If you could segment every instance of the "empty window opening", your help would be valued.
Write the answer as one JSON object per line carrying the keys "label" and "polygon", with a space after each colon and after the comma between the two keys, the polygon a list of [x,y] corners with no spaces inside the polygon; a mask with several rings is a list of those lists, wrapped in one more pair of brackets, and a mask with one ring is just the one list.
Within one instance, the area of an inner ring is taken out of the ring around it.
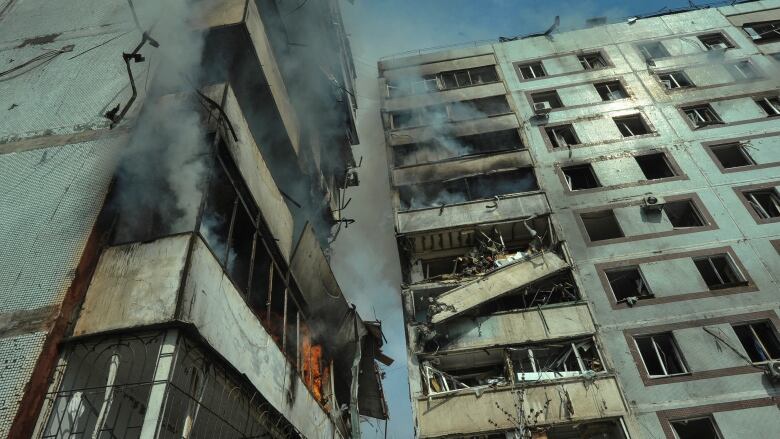
{"label": "empty window opening", "polygon": [[608,65],[604,57],[600,52],[585,54],[578,56],[580,63],[584,70],[591,70],[603,68],[607,67]]}
{"label": "empty window opening", "polygon": [[709,147],[717,159],[725,169],[754,165],[755,163],[745,147],[740,143],[731,143],[733,144],[716,145]]}
{"label": "empty window opening", "polygon": [[200,233],[206,243],[212,251],[219,262],[224,266],[227,255],[227,246],[236,200],[236,193],[231,181],[222,166],[217,163],[212,170],[212,174],[206,192],[206,200],[201,220]]}
{"label": "empty window opening", "polygon": [[734,325],[733,328],[739,340],[752,362],[762,362],[780,359],[780,344],[776,331],[770,322],[762,322],[739,325]]}
{"label": "empty window opening", "polygon": [[745,81],[749,80],[760,79],[761,75],[752,63],[748,60],[744,60],[736,63],[730,64],[728,68],[733,78],[737,81]]}
{"label": "empty window opening", "polygon": [[625,236],[612,209],[579,214],[589,238],[592,242],[610,239],[620,238]]}
{"label": "empty window opening", "polygon": [[701,42],[707,50],[725,50],[734,47],[732,43],[721,33],[714,33],[710,34],[697,36]]}
{"label": "empty window opening", "polygon": [[530,63],[518,65],[518,69],[520,73],[522,79],[526,80],[531,79],[543,77],[547,76],[547,75],[541,62],[533,62],[535,63]]}
{"label": "empty window opening", "polygon": [[700,274],[710,290],[714,290],[732,287],[742,285],[746,283],[744,279],[734,265],[729,255],[725,254],[695,258],[694,262]]}
{"label": "empty window opening", "polygon": [[468,136],[456,137],[440,136],[430,141],[396,146],[393,149],[395,166],[403,166],[434,162],[452,158],[524,148],[520,135],[516,129],[511,129]]}
{"label": "empty window opening", "polygon": [[506,96],[501,95],[465,101],[455,102],[446,105],[449,109],[449,116],[452,121],[461,121],[482,118],[511,112]]}
{"label": "empty window opening", "polygon": [[550,127],[546,128],[546,132],[551,142],[553,148],[568,147],[581,144],[572,125],[561,125],[563,126]]}
{"label": "empty window opening", "polygon": [[657,75],[659,79],[666,89],[670,90],[675,89],[694,86],[693,82],[690,79],[684,72],[680,71],[675,71]]}
{"label": "empty window opening", "polygon": [[756,102],[764,111],[768,117],[774,117],[780,115],[780,97],[775,96],[773,97],[765,97],[757,99]]}
{"label": "empty window opening", "polygon": [[547,92],[532,93],[531,97],[535,108],[541,105],[548,109],[555,108],[559,108],[564,107],[557,92],[555,91],[549,91]]}
{"label": "empty window opening", "polygon": [[711,125],[724,123],[709,104],[684,108],[683,110],[685,114],[695,127],[699,128]]}
{"label": "empty window opening", "polygon": [[676,439],[722,439],[711,417],[704,417],[702,418],[697,418],[671,421],[670,423]]}
{"label": "empty window opening", "polygon": [[623,137],[629,137],[641,135],[650,134],[650,131],[640,114],[632,115],[613,119],[620,131]]}
{"label": "empty window opening", "polygon": [[635,340],[648,375],[652,378],[669,376],[683,374],[688,372],[686,367],[683,361],[673,336],[671,333],[662,333],[653,335],[636,337]]}
{"label": "empty window opening", "polygon": [[246,295],[249,288],[249,278],[251,266],[251,261],[255,235],[257,229],[253,220],[243,204],[239,202],[236,207],[235,219],[230,234],[226,267],[229,275],[237,288],[241,293]]}
{"label": "empty window opening", "polygon": [[749,203],[759,217],[765,219],[776,218],[780,217],[780,197],[776,188],[769,188],[765,189],[744,192],[744,195],[747,199]]}
{"label": "empty window opening", "polygon": [[638,47],[641,53],[642,53],[646,60],[651,60],[665,58],[670,56],[669,52],[661,42],[649,42],[638,45]]}
{"label": "empty window opening", "polygon": [[743,25],[743,29],[754,42],[760,44],[777,41],[780,41],[780,21],[763,21],[765,22],[748,23]]}
{"label": "empty window opening", "polygon": [[451,89],[496,82],[499,80],[496,67],[491,65],[482,67],[452,71],[443,72],[439,74],[440,82],[444,89]]}
{"label": "empty window opening", "polygon": [[250,289],[248,301],[252,309],[263,319],[267,316],[267,305],[270,300],[270,295],[272,272],[274,269],[273,259],[269,250],[259,234],[256,239],[253,267],[251,275]]}
{"label": "empty window opening", "polygon": [[651,298],[654,296],[649,289],[645,280],[641,273],[639,267],[629,267],[608,271],[605,273],[614,297],[618,303],[627,302],[630,304],[637,300]]}
{"label": "empty window opening", "polygon": [[598,83],[594,84],[594,86],[601,97],[602,101],[609,101],[623,99],[628,97],[628,95],[620,81],[607,81],[609,82]]}
{"label": "empty window opening", "polygon": [[580,165],[564,167],[562,169],[566,182],[570,190],[576,190],[596,188],[601,186],[590,164]]}
{"label": "empty window opening", "polygon": [[655,153],[636,156],[634,157],[647,180],[653,180],[672,177],[676,175],[667,158],[665,153]]}
{"label": "empty window opening", "polygon": [[705,225],[703,220],[697,209],[691,200],[684,200],[680,201],[667,202],[664,206],[663,210],[672,225],[676,229],[680,228],[699,227]]}

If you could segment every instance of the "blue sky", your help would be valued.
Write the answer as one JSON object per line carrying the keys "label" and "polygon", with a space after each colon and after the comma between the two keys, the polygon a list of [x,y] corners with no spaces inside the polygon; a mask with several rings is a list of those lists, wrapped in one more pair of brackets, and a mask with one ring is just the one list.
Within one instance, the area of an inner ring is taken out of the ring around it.
{"label": "blue sky", "polygon": [[[346,194],[353,199],[346,214],[357,222],[343,231],[334,245],[332,261],[334,271],[346,295],[354,302],[365,319],[381,318],[389,343],[384,350],[397,361],[386,370],[385,391],[388,400],[391,419],[388,425],[387,439],[411,439],[413,434],[406,370],[405,344],[399,294],[400,276],[390,203],[383,133],[379,118],[376,62],[380,57],[407,51],[481,40],[495,40],[500,36],[514,36],[544,31],[552,24],[555,16],[561,15],[561,30],[581,27],[587,18],[607,16],[610,20],[660,11],[663,7],[676,8],[688,6],[689,0],[630,1],[602,0],[355,0],[354,5],[342,0],[342,8],[359,78],[357,86],[359,131],[361,143],[354,150],[355,156],[364,158],[360,171],[361,185]],[[363,423],[363,438],[384,438],[384,424]],[[703,0],[693,0],[698,5],[705,4]]]}

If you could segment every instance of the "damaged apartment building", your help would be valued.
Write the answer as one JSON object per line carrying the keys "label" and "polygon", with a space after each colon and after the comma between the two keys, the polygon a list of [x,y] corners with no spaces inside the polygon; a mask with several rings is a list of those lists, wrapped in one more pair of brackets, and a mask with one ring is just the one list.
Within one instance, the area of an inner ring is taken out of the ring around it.
{"label": "damaged apartment building", "polygon": [[345,223],[346,189],[358,183],[351,146],[357,144],[351,55],[336,0],[311,2],[299,7],[283,1],[193,0],[80,0],[69,2],[10,0],[0,5],[0,330],[0,438],[358,438],[362,417],[388,418],[377,362],[392,363],[382,352],[382,323],[362,320],[340,290],[326,258],[328,244]]}
{"label": "damaged apartment building", "polygon": [[780,99],[780,1],[727,2],[716,7],[670,10],[609,24],[594,18],[582,30],[557,31],[558,19],[546,33],[504,38],[495,43],[426,51],[379,61],[382,112],[394,205],[394,220],[403,276],[402,295],[407,333],[409,384],[417,438],[519,439],[731,439],[780,437],[780,329],[778,285],[780,278]]}

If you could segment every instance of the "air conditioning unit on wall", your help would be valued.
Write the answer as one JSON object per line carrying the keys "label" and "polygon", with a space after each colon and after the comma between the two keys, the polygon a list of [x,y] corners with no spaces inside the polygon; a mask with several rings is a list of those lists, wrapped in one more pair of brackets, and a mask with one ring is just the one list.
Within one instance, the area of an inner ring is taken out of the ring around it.
{"label": "air conditioning unit on wall", "polygon": [[766,363],[767,375],[771,381],[776,383],[780,382],[780,360],[773,360]]}
{"label": "air conditioning unit on wall", "polygon": [[545,115],[549,114],[552,109],[552,107],[549,102],[541,102],[537,103],[533,104],[534,113],[538,115]]}
{"label": "air conditioning unit on wall", "polygon": [[643,211],[650,213],[659,213],[663,210],[665,202],[661,199],[651,195],[644,198],[641,207]]}

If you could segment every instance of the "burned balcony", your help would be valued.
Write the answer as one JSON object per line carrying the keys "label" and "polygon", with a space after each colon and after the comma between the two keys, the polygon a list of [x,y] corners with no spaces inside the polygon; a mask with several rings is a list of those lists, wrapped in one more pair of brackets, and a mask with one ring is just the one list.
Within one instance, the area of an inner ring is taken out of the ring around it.
{"label": "burned balcony", "polygon": [[446,133],[424,142],[404,144],[393,147],[393,154],[394,166],[399,167],[417,165],[442,161],[451,159],[521,149],[525,149],[517,129],[511,129],[465,136],[451,136]]}

